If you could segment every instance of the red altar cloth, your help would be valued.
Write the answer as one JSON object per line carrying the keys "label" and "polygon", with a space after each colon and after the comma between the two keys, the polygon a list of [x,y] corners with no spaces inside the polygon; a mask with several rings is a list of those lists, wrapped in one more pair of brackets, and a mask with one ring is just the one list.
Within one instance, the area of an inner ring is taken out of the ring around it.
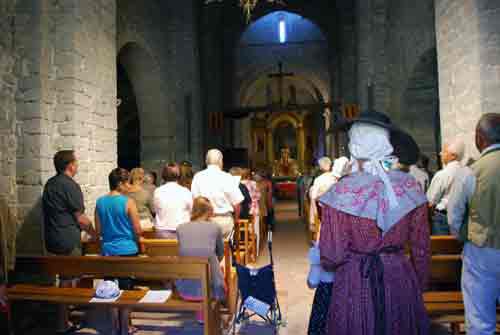
{"label": "red altar cloth", "polygon": [[297,197],[297,185],[295,181],[283,181],[285,182],[280,182],[276,183],[276,187],[277,197],[280,198],[293,199]]}

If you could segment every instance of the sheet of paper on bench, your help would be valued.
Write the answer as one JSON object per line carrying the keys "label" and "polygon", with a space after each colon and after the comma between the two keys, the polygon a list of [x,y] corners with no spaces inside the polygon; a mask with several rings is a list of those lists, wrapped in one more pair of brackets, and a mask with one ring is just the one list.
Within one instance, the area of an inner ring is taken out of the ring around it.
{"label": "sheet of paper on bench", "polygon": [[172,292],[171,290],[149,290],[139,302],[140,303],[165,303],[168,299],[171,296]]}
{"label": "sheet of paper on bench", "polygon": [[120,290],[120,292],[116,297],[110,298],[103,298],[93,297],[90,301],[90,303],[110,303],[114,302],[119,299],[123,292],[123,290]]}

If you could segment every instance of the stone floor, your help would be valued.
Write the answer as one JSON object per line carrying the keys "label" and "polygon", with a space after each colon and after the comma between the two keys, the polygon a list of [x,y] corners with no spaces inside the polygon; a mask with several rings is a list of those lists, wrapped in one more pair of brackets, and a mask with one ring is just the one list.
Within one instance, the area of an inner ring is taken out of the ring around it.
{"label": "stone floor", "polygon": [[[298,335],[307,333],[307,325],[314,292],[306,287],[306,279],[308,271],[307,252],[309,248],[305,224],[298,217],[296,205],[292,202],[284,202],[277,205],[277,223],[273,238],[273,253],[275,265],[275,274],[279,301],[281,305],[284,318],[284,323],[279,331],[279,335]],[[192,321],[192,315],[172,315],[149,313],[134,313],[134,326],[138,327],[137,335],[187,335],[202,334],[202,328],[197,323]],[[111,334],[105,325],[109,324],[106,310],[95,310],[90,313],[91,326],[76,333],[81,335],[96,334]],[[239,327],[237,333],[243,335],[261,335],[272,334],[271,328],[256,320]],[[257,266],[268,264],[269,257],[267,249],[260,255]],[[433,335],[449,334],[448,329],[435,326],[432,332]],[[40,330],[32,332],[33,335],[50,334]]]}

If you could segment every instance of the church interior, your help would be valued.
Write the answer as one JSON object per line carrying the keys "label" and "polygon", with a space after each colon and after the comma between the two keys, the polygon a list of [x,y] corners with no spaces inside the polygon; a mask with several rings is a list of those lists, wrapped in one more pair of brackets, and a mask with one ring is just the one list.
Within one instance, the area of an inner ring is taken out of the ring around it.
{"label": "church interior", "polygon": [[[130,170],[138,166],[161,175],[161,168],[171,162],[189,162],[195,172],[205,168],[205,152],[214,147],[224,152],[224,170],[236,166],[268,174],[276,188],[275,268],[277,288],[286,322],[281,325],[280,334],[305,334],[313,293],[306,285],[309,239],[307,215],[297,210],[298,177],[314,173],[319,158],[349,156],[346,133],[335,129],[338,120],[355,118],[363,110],[375,110],[387,114],[394,123],[411,134],[435,171],[441,168],[440,153],[443,142],[460,135],[465,141],[467,158],[477,157],[474,141],[475,124],[483,114],[500,110],[500,0],[84,0],[0,0],[0,241],[3,271],[14,278],[16,258],[46,255],[41,198],[46,181],[54,175],[53,156],[58,150],[74,149],[80,166],[75,179],[83,191],[86,214],[93,216],[97,199],[108,191],[108,172],[117,166]],[[176,319],[141,316],[137,334],[208,334],[206,327],[195,324],[184,325]],[[35,316],[21,324],[29,329],[24,334],[45,334],[35,323],[47,317],[43,301],[29,305]],[[457,334],[456,323],[445,320],[444,325],[436,325],[435,334]],[[263,238],[253,264],[265,265],[269,255]],[[267,329],[249,327],[247,334],[265,334]],[[74,334],[95,334],[82,329]]]}

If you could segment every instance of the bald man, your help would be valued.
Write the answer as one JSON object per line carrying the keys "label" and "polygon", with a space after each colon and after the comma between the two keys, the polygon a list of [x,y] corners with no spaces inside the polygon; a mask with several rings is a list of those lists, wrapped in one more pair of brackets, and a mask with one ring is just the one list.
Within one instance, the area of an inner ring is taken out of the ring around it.
{"label": "bald man", "polygon": [[469,167],[465,167],[459,170],[450,193],[448,208],[448,219],[452,233],[465,241],[463,253],[462,286],[465,310],[467,335],[489,335],[495,333],[496,325],[496,304],[500,296],[500,114],[489,113],[482,116],[478,123],[476,130],[476,146],[481,154],[479,159]]}
{"label": "bald man", "polygon": [[206,159],[207,168],[194,175],[191,186],[191,191],[194,198],[201,196],[209,199],[214,209],[214,216],[211,220],[218,224],[222,229],[224,236],[229,235],[233,229],[234,221],[239,219],[240,205],[244,198],[239,188],[239,182],[229,174],[223,171],[223,155],[218,149],[212,149],[207,152]]}

